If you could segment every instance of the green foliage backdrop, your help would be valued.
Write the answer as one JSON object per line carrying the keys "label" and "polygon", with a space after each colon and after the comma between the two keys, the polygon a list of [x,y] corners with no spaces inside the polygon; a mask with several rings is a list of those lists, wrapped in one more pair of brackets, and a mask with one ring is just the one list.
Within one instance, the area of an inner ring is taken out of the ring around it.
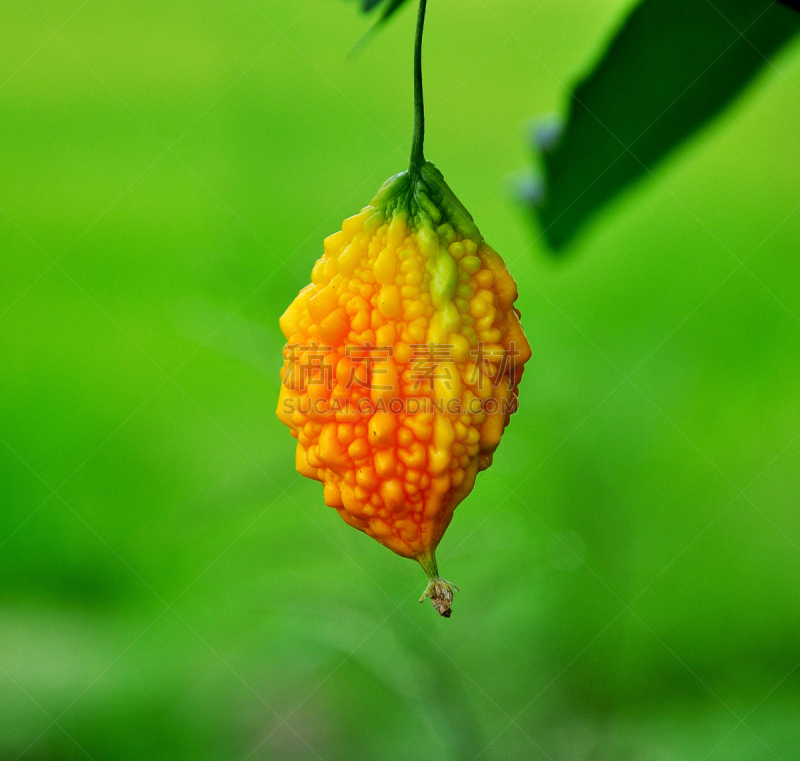
{"label": "green foliage backdrop", "polygon": [[535,354],[523,381],[521,405],[494,462],[456,516],[440,549],[441,572],[462,587],[449,622],[418,603],[421,570],[347,527],[322,501],[320,486],[295,475],[292,440],[274,416],[282,340],[277,318],[307,279],[324,237],[368,201],[383,179],[406,165],[411,129],[411,11],[405,8],[353,59],[346,56],[371,23],[356,6],[330,0],[279,2],[12,0],[0,5],[0,267],[0,760],[343,759],[755,760],[800,758],[800,521],[800,270],[797,266],[800,48],[788,47],[726,113],[591,222],[575,245],[581,254],[554,264],[512,195],[510,178],[530,161],[524,126],[533,114],[564,112],[567,85],[598,56],[631,6],[625,0],[431,3],[426,39],[427,155],[437,163],[519,281],[521,313]]}

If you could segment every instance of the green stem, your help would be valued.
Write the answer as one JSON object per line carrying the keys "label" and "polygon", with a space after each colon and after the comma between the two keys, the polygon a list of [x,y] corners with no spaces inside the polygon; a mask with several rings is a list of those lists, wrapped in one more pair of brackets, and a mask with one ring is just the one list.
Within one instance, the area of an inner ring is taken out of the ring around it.
{"label": "green stem", "polygon": [[414,176],[419,176],[421,168],[425,161],[423,151],[425,125],[422,67],[422,44],[427,0],[420,0],[417,19],[414,60],[414,129],[409,171]]}
{"label": "green stem", "polygon": [[436,581],[439,577],[438,565],[433,551],[422,554],[418,557],[418,561],[428,577],[432,581]]}

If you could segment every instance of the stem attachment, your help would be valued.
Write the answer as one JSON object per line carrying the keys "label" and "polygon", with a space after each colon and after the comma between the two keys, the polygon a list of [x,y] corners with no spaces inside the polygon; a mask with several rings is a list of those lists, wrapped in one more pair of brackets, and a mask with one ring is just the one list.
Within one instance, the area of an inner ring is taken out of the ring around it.
{"label": "stem attachment", "polygon": [[414,129],[409,171],[412,177],[418,177],[422,166],[425,161],[423,151],[425,125],[422,67],[422,46],[427,0],[420,0],[417,20],[414,59]]}
{"label": "stem attachment", "polygon": [[426,598],[430,598],[433,605],[437,612],[444,617],[448,618],[452,615],[451,605],[454,593],[460,590],[453,584],[439,577],[438,567],[434,552],[432,551],[421,555],[417,558],[429,579],[429,584],[420,599],[421,604]]}

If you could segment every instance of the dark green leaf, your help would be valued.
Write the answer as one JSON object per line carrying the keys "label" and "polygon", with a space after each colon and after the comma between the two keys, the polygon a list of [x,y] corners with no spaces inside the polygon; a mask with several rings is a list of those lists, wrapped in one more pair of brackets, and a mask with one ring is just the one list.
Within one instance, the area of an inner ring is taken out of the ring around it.
{"label": "dark green leaf", "polygon": [[389,0],[382,13],[379,22],[382,23],[389,19],[399,8],[405,4],[406,0]]}
{"label": "dark green leaf", "polygon": [[[374,32],[388,20],[398,10],[405,4],[406,0],[387,0],[377,20],[367,31],[355,45],[350,54],[355,55],[366,43],[373,36]],[[362,12],[369,13],[380,5],[385,0],[363,0],[362,7]]]}
{"label": "dark green leaf", "polygon": [[[381,13],[379,23],[383,22],[393,15],[399,8],[405,4],[406,0],[386,0],[383,11]],[[384,3],[384,0],[362,0],[362,8],[363,12],[368,13]]]}
{"label": "dark green leaf", "polygon": [[[565,246],[590,217],[641,176],[647,174],[661,159],[721,111],[753,78],[768,61],[800,28],[800,15],[771,0],[644,0],[629,16],[596,67],[574,90],[562,139],[543,154],[546,189],[538,214],[546,238],[555,250]],[[544,136],[552,143],[552,134],[545,129]]]}

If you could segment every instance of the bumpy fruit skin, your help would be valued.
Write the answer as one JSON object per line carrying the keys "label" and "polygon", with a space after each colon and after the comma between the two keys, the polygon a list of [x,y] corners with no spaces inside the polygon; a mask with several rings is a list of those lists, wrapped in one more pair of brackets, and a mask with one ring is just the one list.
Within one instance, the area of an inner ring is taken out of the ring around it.
{"label": "bumpy fruit skin", "polygon": [[[302,290],[279,321],[286,340],[278,414],[296,439],[296,470],[324,484],[324,499],[350,525],[361,530],[401,556],[421,560],[426,570],[458,504],[472,491],[477,472],[488,467],[516,405],[517,387],[531,353],[514,306],[518,288],[499,255],[484,240],[471,218],[432,163],[426,162],[417,173],[402,172],[386,182],[370,205],[343,223],[342,230],[324,240],[324,253],[312,269],[311,284]],[[499,404],[487,413],[482,403],[492,396]],[[445,348],[424,357],[429,345]]]}

